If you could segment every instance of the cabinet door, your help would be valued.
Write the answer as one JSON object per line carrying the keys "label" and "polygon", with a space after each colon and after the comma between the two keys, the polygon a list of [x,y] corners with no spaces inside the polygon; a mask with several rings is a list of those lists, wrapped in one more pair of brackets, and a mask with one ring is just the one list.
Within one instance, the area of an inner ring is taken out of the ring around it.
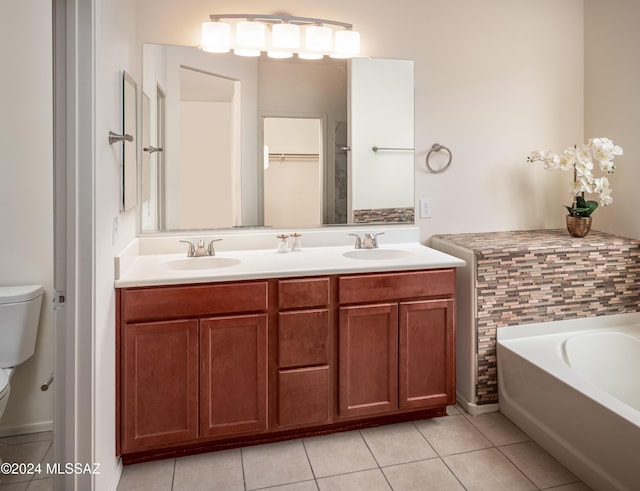
{"label": "cabinet door", "polygon": [[181,321],[129,324],[124,326],[122,358],[123,369],[122,374],[122,445],[125,452],[152,447],[161,447],[197,438],[198,392],[198,325],[196,320]]}
{"label": "cabinet door", "polygon": [[398,409],[398,403],[398,307],[396,303],[344,307],[340,308],[339,345],[339,415],[346,417],[384,413]]}
{"label": "cabinet door", "polygon": [[201,319],[200,325],[201,363],[200,392],[200,436],[205,437],[213,437],[264,431],[266,427],[267,401],[267,314]]}
{"label": "cabinet door", "polygon": [[455,403],[455,363],[454,304],[453,300],[426,300],[400,304],[400,350],[399,389],[400,407],[405,409],[436,406]]}

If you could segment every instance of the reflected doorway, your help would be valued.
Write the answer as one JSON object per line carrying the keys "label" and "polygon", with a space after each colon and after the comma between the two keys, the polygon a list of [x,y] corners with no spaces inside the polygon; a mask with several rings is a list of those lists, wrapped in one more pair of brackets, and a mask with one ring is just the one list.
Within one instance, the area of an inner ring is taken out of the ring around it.
{"label": "reflected doorway", "polygon": [[263,117],[263,136],[264,150],[263,159],[264,225],[271,226],[321,225],[323,221],[323,173],[324,163],[323,122],[321,118],[285,117]]}

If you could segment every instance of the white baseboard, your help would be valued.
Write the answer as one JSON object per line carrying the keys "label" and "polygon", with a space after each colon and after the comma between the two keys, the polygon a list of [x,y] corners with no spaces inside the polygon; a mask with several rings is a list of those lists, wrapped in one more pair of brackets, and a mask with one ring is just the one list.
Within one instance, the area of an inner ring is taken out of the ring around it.
{"label": "white baseboard", "polygon": [[42,432],[53,431],[53,421],[44,421],[46,422],[33,423],[21,425],[2,427],[0,427],[0,437],[4,437],[11,436],[34,433],[38,433]]}
{"label": "white baseboard", "polygon": [[474,416],[499,411],[499,403],[489,404],[485,404],[479,405],[468,401],[458,393],[456,395],[457,399],[457,403],[468,413]]}

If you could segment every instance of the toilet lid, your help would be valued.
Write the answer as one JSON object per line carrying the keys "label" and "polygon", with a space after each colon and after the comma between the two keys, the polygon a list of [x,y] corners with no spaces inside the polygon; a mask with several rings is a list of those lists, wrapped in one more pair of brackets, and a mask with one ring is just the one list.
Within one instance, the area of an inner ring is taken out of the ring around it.
{"label": "toilet lid", "polygon": [[0,370],[0,399],[4,396],[9,386],[9,377],[5,370],[1,369]]}
{"label": "toilet lid", "polygon": [[4,304],[20,302],[24,302],[35,298],[43,293],[43,287],[40,285],[24,285],[20,286],[0,286],[0,304]]}

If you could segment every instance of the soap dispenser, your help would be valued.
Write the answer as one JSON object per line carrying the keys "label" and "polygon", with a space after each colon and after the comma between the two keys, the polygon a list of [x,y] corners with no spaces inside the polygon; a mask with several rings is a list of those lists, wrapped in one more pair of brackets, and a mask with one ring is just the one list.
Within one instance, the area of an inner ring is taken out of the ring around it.
{"label": "soap dispenser", "polygon": [[288,238],[289,236],[285,234],[281,234],[277,236],[279,240],[277,248],[277,252],[280,253],[285,253],[289,251]]}

